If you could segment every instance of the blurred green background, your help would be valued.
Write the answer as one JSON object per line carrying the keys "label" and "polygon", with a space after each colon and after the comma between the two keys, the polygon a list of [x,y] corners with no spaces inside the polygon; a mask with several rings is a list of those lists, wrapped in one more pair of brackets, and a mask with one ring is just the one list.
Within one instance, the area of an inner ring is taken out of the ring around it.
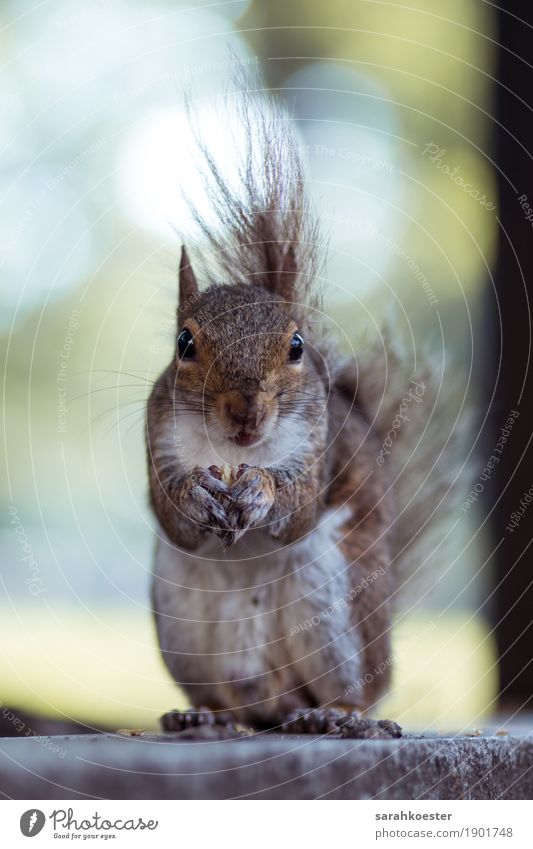
{"label": "blurred green background", "polygon": [[[76,0],[34,3],[0,2],[2,65],[0,77],[0,237],[4,452],[1,482],[1,538],[0,701],[30,710],[100,723],[154,727],[160,712],[184,703],[158,658],[149,605],[148,587],[154,523],[147,507],[143,426],[144,404],[151,382],[172,354],[177,261],[181,234],[195,232],[179,192],[198,193],[187,145],[182,91],[189,89],[208,136],[222,160],[234,157],[230,139],[214,119],[213,104],[239,62],[260,72],[288,103],[307,165],[310,194],[320,208],[331,241],[327,269],[327,310],[332,319],[355,343],[394,309],[399,332],[453,351],[458,375],[471,396],[471,341],[495,248],[496,190],[490,155],[491,76],[494,69],[493,19],[489,3],[453,0],[444,6],[413,0],[409,7],[379,0],[281,0],[195,4],[104,0],[88,5]],[[395,635],[396,673],[386,711],[402,722],[438,728],[477,726],[492,706],[496,687],[495,650],[481,607],[490,590],[482,540],[470,511],[456,529],[456,556],[439,565],[434,592],[400,619]]]}

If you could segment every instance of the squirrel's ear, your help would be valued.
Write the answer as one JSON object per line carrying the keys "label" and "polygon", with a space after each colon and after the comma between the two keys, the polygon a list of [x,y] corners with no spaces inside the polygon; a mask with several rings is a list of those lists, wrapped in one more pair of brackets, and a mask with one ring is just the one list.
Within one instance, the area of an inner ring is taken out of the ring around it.
{"label": "squirrel's ear", "polygon": [[277,292],[284,300],[291,301],[295,298],[298,270],[294,246],[291,242],[284,256],[278,279]]}
{"label": "squirrel's ear", "polygon": [[186,311],[188,306],[192,305],[198,296],[199,291],[198,286],[194,272],[189,260],[185,246],[182,247],[179,270],[179,299],[178,312]]}

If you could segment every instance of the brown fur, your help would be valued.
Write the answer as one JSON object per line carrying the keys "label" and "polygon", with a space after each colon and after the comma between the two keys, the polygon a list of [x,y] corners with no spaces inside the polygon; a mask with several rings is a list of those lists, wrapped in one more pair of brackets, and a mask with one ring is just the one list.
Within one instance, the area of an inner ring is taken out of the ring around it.
{"label": "brown fur", "polygon": [[[148,404],[147,437],[151,503],[168,543],[154,582],[154,606],[164,657],[174,677],[190,692],[191,698],[233,710],[239,718],[267,722],[293,703],[307,707],[345,703],[362,708],[375,704],[389,682],[393,601],[406,575],[401,568],[413,530],[399,509],[403,492],[394,481],[393,466],[377,463],[380,446],[405,391],[405,370],[392,394],[375,351],[356,369],[354,362],[342,363],[316,320],[320,299],[311,286],[319,263],[318,228],[304,199],[302,169],[278,109],[265,112],[253,132],[249,118],[250,100],[244,100],[247,151],[241,171],[245,177],[243,197],[235,197],[225,185],[202,141],[214,208],[225,227],[224,238],[196,217],[228,283],[216,284],[208,271],[208,288],[201,292],[185,251],[181,258],[178,330],[189,329],[194,339],[195,359],[189,362],[176,356],[156,383]],[[245,554],[257,540],[270,554],[261,556],[277,576],[275,603],[280,610],[266,639],[268,661],[247,643],[221,646],[224,623],[217,623],[221,601],[246,598],[243,573],[239,566],[217,565],[226,595],[209,595],[211,578],[200,566],[207,556],[213,561],[212,535],[220,537],[220,548],[239,545]],[[331,616],[310,637],[309,649],[300,633],[291,641],[287,633],[285,611],[293,608],[311,616],[325,586],[333,600],[349,588],[348,619]],[[218,478],[209,458],[244,435],[259,440],[257,449],[231,449],[235,458],[249,465],[231,488]],[[237,680],[208,685],[211,656],[221,651],[220,675],[233,674],[229,658],[239,651],[250,666],[257,656],[260,670],[246,691]],[[312,558],[315,543],[324,546],[324,558],[312,568],[291,566],[291,551],[299,552],[308,540]],[[331,557],[319,533],[324,521],[336,512],[345,517],[333,543],[338,555]],[[210,620],[193,640],[183,624],[181,605],[205,605],[188,613],[188,619]],[[207,644],[206,671],[191,662],[191,651],[181,653],[180,642]],[[295,329],[306,339],[302,365],[288,362],[289,344]],[[169,583],[185,587],[197,574],[206,575],[205,594],[174,590]],[[285,455],[279,446],[304,427],[305,437]],[[265,151],[263,171],[253,170],[255,144]],[[405,513],[411,523],[424,494],[413,501]],[[316,568],[323,583],[316,587],[307,583]],[[180,442],[186,436],[188,449],[180,454]],[[355,675],[363,684],[350,689]],[[345,648],[353,638],[353,654]]]}

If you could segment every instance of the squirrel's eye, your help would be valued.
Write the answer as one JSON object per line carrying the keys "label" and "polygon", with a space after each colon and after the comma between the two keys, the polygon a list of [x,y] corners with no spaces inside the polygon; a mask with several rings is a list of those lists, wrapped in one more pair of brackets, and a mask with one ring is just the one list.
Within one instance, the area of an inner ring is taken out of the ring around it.
{"label": "squirrel's eye", "polygon": [[301,335],[297,332],[295,332],[291,340],[289,354],[289,361],[294,362],[298,362],[302,359],[304,346],[304,341]]}
{"label": "squirrel's eye", "polygon": [[193,336],[189,329],[183,329],[179,334],[177,340],[177,346],[179,357],[182,359],[193,359],[195,355],[195,350]]}

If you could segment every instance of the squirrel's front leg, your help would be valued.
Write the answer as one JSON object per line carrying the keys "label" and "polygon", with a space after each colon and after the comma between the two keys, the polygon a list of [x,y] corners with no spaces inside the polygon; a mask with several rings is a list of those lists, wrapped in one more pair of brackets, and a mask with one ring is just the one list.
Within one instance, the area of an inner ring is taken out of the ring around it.
{"label": "squirrel's front leg", "polygon": [[152,472],[150,481],[152,500],[161,524],[170,540],[180,546],[193,550],[207,532],[211,531],[224,539],[231,529],[224,505],[224,499],[230,494],[227,485],[212,474],[210,470],[194,467],[191,472],[164,482]]}
{"label": "squirrel's front leg", "polygon": [[294,470],[270,468],[252,467],[242,464],[239,468],[236,481],[231,490],[231,498],[227,513],[233,531],[224,537],[227,544],[234,542],[238,539],[250,528],[262,526],[274,537],[282,542],[292,542],[312,527],[315,521],[317,508],[314,483],[308,474],[303,475]]}

